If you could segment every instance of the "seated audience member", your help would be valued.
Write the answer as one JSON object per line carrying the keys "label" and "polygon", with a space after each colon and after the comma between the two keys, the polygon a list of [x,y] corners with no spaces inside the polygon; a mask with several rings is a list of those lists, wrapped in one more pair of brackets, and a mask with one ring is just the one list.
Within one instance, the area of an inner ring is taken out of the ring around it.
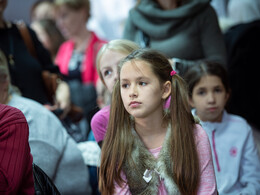
{"label": "seated audience member", "polygon": [[124,29],[123,38],[137,42],[142,47],[149,47],[160,51],[165,54],[168,58],[172,59],[173,68],[178,70],[181,77],[187,69],[201,60],[211,60],[226,65],[226,53],[224,41],[218,22],[217,16],[214,9],[210,6],[210,0],[142,0],[138,0],[136,6],[131,9]]}
{"label": "seated audience member", "polygon": [[[117,72],[118,66],[119,61],[125,57],[133,51],[139,48],[138,45],[131,41],[127,40],[123,40],[117,39],[118,40],[113,40],[103,46],[99,51],[97,57],[97,70],[100,78],[100,82],[97,87],[105,90],[104,96],[100,97],[104,100],[107,100],[107,102],[103,102],[110,104],[110,97],[112,93],[114,85],[118,78]],[[94,138],[100,147],[101,145],[106,133],[109,118],[110,110],[110,105],[106,105],[97,112],[93,117],[91,121],[91,128],[94,135]],[[90,171],[94,169],[97,174],[95,167],[91,167]],[[95,166],[100,166],[100,163]],[[100,152],[96,151],[98,152],[100,158]],[[101,102],[99,104],[101,107]]]}
{"label": "seated audience member", "polygon": [[[35,191],[34,188],[34,184],[32,166],[32,156],[30,153],[30,149],[28,141],[29,132],[28,125],[24,116],[21,111],[15,108],[6,105],[0,104],[0,194],[2,195],[19,194],[34,195]],[[2,93],[4,93],[6,89],[2,87],[6,81],[7,77],[0,72],[0,98],[2,104]]]}
{"label": "seated audience member", "polygon": [[[102,194],[160,194],[167,195],[182,194],[189,195],[193,194],[202,195],[202,194],[213,195],[217,195],[217,189],[209,140],[206,133],[198,123],[197,125],[191,113],[188,102],[188,95],[185,81],[174,71],[166,56],[154,50],[148,49],[138,49],[119,62],[118,80],[114,87],[112,97],[108,129],[102,146],[101,155],[101,162],[99,172],[99,188]],[[163,109],[168,97],[172,96],[169,109]]]}
{"label": "seated audience member", "polygon": [[[74,121],[72,116],[67,113],[73,113],[71,108],[76,108],[71,106],[70,89],[67,83],[63,81],[58,67],[54,65],[49,52],[44,48],[42,44],[38,39],[34,31],[29,27],[10,22],[4,20],[3,13],[7,5],[7,0],[0,4],[0,48],[4,53],[8,60],[8,65],[11,78],[11,83],[17,87],[21,92],[21,96],[32,99],[46,106],[49,110],[53,111],[57,115],[58,115],[64,126],[70,134],[74,136],[74,132],[77,132],[77,141],[86,140],[85,135],[88,129],[86,128],[81,128],[81,124]],[[60,78],[52,80],[42,76],[47,72],[52,73],[57,76]],[[45,83],[55,83],[53,86]],[[52,90],[46,90],[50,88],[50,85]],[[86,121],[84,125],[86,127],[87,125]]]}
{"label": "seated audience member", "polygon": [[[10,73],[11,79],[11,83],[17,87],[21,92],[23,96],[34,100],[42,104],[50,104],[47,91],[45,87],[44,82],[42,75],[43,71],[49,71],[52,73],[60,74],[58,67],[54,65],[48,51],[46,50],[38,39],[35,33],[31,28],[27,27],[29,31],[29,37],[31,38],[32,44],[34,48],[35,56],[29,51],[30,49],[26,44],[20,30],[19,31],[18,25],[8,21],[4,20],[4,12],[7,6],[8,0],[5,0],[0,2],[0,48],[4,53],[8,60],[8,65]],[[69,88],[67,83],[63,81],[57,83],[58,85],[56,90],[54,94],[55,103],[47,108],[51,110],[59,109],[66,110],[61,118],[65,118],[70,108],[70,93]]]}
{"label": "seated audience member", "polygon": [[[139,49],[139,46],[135,43],[129,40],[117,39],[118,40],[113,40],[104,45],[99,51],[97,57],[97,70],[99,74],[100,79],[105,87],[109,93],[109,97],[112,94],[114,85],[118,79],[118,65],[121,60],[129,54],[135,50]],[[99,145],[101,146],[106,133],[109,119],[110,109],[110,105],[107,105],[104,107],[94,115],[91,121],[91,127],[95,138]]]}
{"label": "seated audience member", "polygon": [[221,64],[210,62],[204,62],[190,68],[185,75],[185,79],[188,83],[190,104],[193,108],[192,113],[200,118],[202,127],[204,128],[208,135],[210,141],[218,190],[219,194],[227,194],[231,195],[244,194],[259,194],[260,190],[260,161],[256,145],[253,138],[252,129],[245,119],[237,115],[229,114],[225,109],[225,107],[230,95],[230,90],[226,71]]}
{"label": "seated audience member", "polygon": [[54,0],[57,10],[56,22],[61,32],[67,41],[62,44],[58,51],[55,62],[66,80],[70,86],[71,92],[71,101],[83,109],[88,121],[90,122],[92,115],[92,110],[97,107],[96,99],[97,99],[95,86],[98,79],[98,75],[95,64],[96,54],[100,48],[105,42],[98,37],[94,32],[90,31],[86,28],[86,24],[90,16],[90,7],[89,0]]}
{"label": "seated audience member", "polygon": [[29,126],[29,142],[34,163],[38,165],[53,181],[56,186],[61,193],[62,194],[90,194],[91,190],[89,183],[89,174],[87,168],[84,163],[81,152],[77,147],[76,143],[68,134],[57,117],[51,112],[36,101],[20,96],[12,92],[12,87],[10,84],[10,78],[6,61],[2,52],[0,52],[0,73],[1,77],[0,90],[1,101],[0,103],[5,104],[15,107],[21,110],[25,116]]}

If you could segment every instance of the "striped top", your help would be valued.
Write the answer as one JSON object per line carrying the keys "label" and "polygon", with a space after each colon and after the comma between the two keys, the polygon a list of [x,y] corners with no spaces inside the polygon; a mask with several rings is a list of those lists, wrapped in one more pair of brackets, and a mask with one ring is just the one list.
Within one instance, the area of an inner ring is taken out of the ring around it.
{"label": "striped top", "polygon": [[27,122],[22,112],[15,108],[8,106],[0,104],[0,195],[11,194],[24,194],[29,195],[34,194],[34,185],[32,167],[32,156],[30,153],[30,149],[28,141],[29,131]]}

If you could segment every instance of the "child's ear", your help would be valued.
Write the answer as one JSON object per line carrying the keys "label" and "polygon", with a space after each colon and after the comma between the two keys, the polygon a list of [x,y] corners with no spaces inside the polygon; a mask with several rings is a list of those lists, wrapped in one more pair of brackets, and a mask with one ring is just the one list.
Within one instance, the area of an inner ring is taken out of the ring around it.
{"label": "child's ear", "polygon": [[171,82],[170,81],[167,81],[163,84],[163,88],[162,99],[166,100],[170,95],[171,93]]}

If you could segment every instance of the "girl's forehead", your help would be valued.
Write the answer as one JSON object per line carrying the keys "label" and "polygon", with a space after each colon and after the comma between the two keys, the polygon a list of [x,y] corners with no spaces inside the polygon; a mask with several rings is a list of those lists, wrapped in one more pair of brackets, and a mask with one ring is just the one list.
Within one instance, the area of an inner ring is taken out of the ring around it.
{"label": "girl's forehead", "polygon": [[130,60],[132,61],[128,61],[124,63],[121,69],[120,73],[121,75],[126,74],[128,74],[132,72],[135,72],[135,74],[146,75],[148,76],[149,75],[153,74],[150,64],[144,61],[138,60]]}
{"label": "girl's forehead", "polygon": [[209,86],[207,85],[223,85],[222,81],[218,76],[214,75],[203,75],[199,80],[195,86],[205,85]]}
{"label": "girl's forehead", "polygon": [[111,66],[118,65],[119,61],[125,57],[126,57],[126,55],[119,52],[117,52],[112,50],[108,50],[104,52],[100,59],[100,68],[107,67],[107,66]]}

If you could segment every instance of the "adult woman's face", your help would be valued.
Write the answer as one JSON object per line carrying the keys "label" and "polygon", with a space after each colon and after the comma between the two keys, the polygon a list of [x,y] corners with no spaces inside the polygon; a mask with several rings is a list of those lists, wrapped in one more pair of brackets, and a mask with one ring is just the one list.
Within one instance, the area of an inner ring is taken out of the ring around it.
{"label": "adult woman's face", "polygon": [[65,38],[70,39],[74,37],[84,29],[86,28],[87,16],[87,14],[84,8],[77,10],[72,9],[65,5],[61,5],[58,10],[57,15],[57,23],[60,30]]}

